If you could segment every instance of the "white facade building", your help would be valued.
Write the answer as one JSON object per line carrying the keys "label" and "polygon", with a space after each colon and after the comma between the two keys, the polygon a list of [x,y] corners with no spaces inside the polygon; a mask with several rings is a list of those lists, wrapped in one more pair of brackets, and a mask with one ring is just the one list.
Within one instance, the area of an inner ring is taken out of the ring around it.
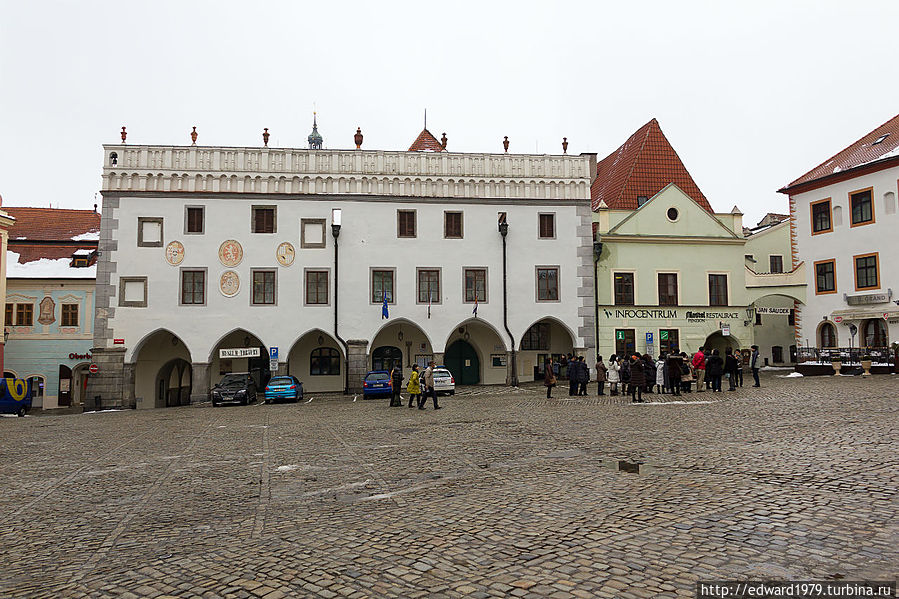
{"label": "white facade building", "polygon": [[[575,351],[592,359],[594,343],[590,184],[595,168],[595,156],[450,153],[426,131],[422,133],[443,150],[425,152],[130,145],[104,145],[103,199],[94,360],[101,368],[87,394],[103,405],[163,406],[205,400],[210,385],[227,371],[250,371],[263,380],[273,368],[296,376],[312,391],[360,391],[364,372],[401,362],[404,368],[433,359],[450,367],[458,384],[505,383],[531,379],[544,356]],[[260,357],[221,358],[221,349],[257,349]],[[279,358],[269,364],[270,348],[277,348]],[[507,223],[507,235],[500,234],[500,219]]]}
{"label": "white facade building", "polygon": [[819,357],[830,348],[862,348],[861,353],[873,353],[875,362],[887,355],[886,347],[899,338],[899,298],[895,294],[899,287],[899,263],[895,258],[899,247],[897,203],[899,180],[899,115],[780,190],[789,195],[793,227],[793,263],[806,262],[808,301],[797,313],[797,338],[802,346],[809,346],[804,359]]}

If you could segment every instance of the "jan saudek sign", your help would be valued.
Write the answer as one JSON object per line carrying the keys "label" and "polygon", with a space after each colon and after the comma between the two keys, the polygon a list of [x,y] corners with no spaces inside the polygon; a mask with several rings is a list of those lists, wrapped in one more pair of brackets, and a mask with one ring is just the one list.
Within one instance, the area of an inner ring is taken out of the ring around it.
{"label": "jan saudek sign", "polygon": [[792,312],[792,308],[763,307],[756,307],[754,311],[758,314],[773,314],[788,315]]}
{"label": "jan saudek sign", "polygon": [[219,358],[243,358],[260,357],[260,349],[257,347],[252,347],[250,348],[220,349],[219,354]]}
{"label": "jan saudek sign", "polygon": [[[615,308],[613,309],[602,309],[607,318],[640,319],[675,319],[679,318],[677,309],[621,309]],[[689,321],[699,322],[707,320],[740,319],[740,312],[695,311],[686,310],[684,317]]]}

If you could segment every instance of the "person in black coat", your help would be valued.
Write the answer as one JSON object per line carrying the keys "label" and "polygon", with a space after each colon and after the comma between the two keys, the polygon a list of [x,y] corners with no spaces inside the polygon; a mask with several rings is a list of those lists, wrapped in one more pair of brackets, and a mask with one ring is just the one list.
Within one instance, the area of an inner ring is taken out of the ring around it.
{"label": "person in black coat", "polygon": [[674,396],[681,396],[681,388],[682,368],[683,362],[681,357],[676,353],[672,352],[667,359],[668,385]]}
{"label": "person in black coat", "polygon": [[642,403],[642,392],[646,383],[645,368],[645,363],[640,355],[638,354],[631,358],[630,375],[630,391],[632,402],[637,402]]}
{"label": "person in black coat", "polygon": [[579,376],[578,383],[579,381],[578,396],[587,396],[587,386],[590,380],[590,370],[583,356],[578,356],[579,372]]}
{"label": "person in black coat", "polygon": [[736,389],[738,362],[734,355],[731,347],[727,347],[725,351],[724,371],[728,375],[729,381],[729,391],[735,391]]}
{"label": "person in black coat", "polygon": [[575,357],[571,357],[568,361],[567,375],[569,382],[569,396],[574,396],[578,394],[579,378],[580,374],[579,373],[580,367],[579,363]]}
{"label": "person in black coat", "polygon": [[724,361],[721,357],[718,349],[714,349],[711,356],[708,356],[706,362],[706,377],[710,380],[713,393],[714,392],[721,392],[721,382],[723,371]]}
{"label": "person in black coat", "polygon": [[403,375],[402,368],[400,363],[396,363],[391,371],[390,375],[392,387],[392,395],[390,403],[390,407],[402,407],[402,402],[401,394],[403,379]]}

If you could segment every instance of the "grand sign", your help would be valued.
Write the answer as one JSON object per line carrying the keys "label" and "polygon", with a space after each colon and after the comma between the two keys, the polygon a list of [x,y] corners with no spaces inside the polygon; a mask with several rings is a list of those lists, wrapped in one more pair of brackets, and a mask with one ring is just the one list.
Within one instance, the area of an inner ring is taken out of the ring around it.
{"label": "grand sign", "polygon": [[251,347],[249,348],[219,349],[219,358],[239,358],[260,357],[260,349],[257,347]]}
{"label": "grand sign", "polygon": [[870,304],[885,303],[889,301],[889,295],[886,293],[878,293],[874,294],[868,294],[849,296],[846,297],[847,304],[852,305],[865,305]]}

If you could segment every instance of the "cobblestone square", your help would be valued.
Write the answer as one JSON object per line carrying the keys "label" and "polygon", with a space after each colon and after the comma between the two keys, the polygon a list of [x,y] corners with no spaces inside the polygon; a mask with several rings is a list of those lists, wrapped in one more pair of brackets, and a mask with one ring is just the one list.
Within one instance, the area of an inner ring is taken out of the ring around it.
{"label": "cobblestone square", "polygon": [[353,597],[692,597],[697,580],[795,579],[895,579],[899,568],[897,376],[784,378],[768,374],[761,389],[745,387],[734,393],[647,396],[651,403],[632,405],[619,398],[569,398],[560,387],[548,401],[542,387],[465,389],[443,400],[441,411],[386,407],[388,402],[309,394],[311,403],[212,408],[207,406],[60,416],[0,419],[1,597]]}

